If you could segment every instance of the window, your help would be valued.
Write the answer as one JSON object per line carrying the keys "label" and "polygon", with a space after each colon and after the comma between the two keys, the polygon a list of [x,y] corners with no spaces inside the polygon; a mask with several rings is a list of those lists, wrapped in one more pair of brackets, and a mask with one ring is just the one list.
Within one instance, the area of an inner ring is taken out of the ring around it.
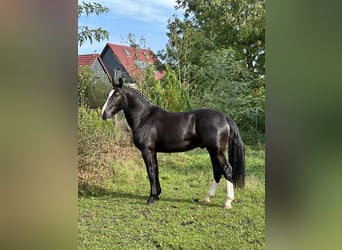
{"label": "window", "polygon": [[148,67],[148,63],[143,61],[137,60],[134,61],[135,63],[138,67],[138,68],[142,69],[146,69]]}
{"label": "window", "polygon": [[143,53],[146,59],[149,60],[149,58],[148,54],[144,51]]}
{"label": "window", "polygon": [[128,50],[124,49],[124,53],[128,56],[131,56],[130,52]]}

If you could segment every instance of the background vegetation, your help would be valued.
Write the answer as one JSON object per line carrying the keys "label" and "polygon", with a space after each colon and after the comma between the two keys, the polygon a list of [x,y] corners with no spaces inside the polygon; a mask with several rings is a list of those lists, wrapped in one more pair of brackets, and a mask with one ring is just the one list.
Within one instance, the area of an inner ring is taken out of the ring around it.
{"label": "background vegetation", "polygon": [[103,82],[98,78],[94,76],[94,71],[88,66],[82,66],[78,68],[78,100],[79,106],[86,107],[94,109],[101,107],[106,99],[109,92],[112,88],[112,86]]}
{"label": "background vegetation", "polygon": [[[81,47],[87,39],[91,44],[94,40],[98,42],[107,39],[108,41],[109,37],[109,32],[101,28],[96,28],[92,29],[87,26],[78,26],[78,43]],[[83,1],[82,3],[78,5],[78,17],[84,15],[88,16],[93,14],[98,15],[103,14],[108,12],[109,10],[108,8],[98,3],[94,2],[85,2]]]}

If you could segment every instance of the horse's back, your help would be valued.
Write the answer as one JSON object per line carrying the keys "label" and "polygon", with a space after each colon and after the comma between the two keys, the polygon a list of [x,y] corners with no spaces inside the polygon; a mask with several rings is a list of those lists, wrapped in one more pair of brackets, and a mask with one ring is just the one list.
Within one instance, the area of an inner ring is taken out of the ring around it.
{"label": "horse's back", "polygon": [[202,121],[202,122],[206,120],[211,123],[220,124],[218,123],[222,124],[226,123],[226,115],[218,111],[210,109],[197,109],[199,110],[190,111],[195,114],[198,121]]}

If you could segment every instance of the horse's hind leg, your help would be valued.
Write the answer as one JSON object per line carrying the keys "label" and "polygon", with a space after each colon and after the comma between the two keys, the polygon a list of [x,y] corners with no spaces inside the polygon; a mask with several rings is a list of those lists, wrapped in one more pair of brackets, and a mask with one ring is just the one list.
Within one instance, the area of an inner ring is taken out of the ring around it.
{"label": "horse's hind leg", "polygon": [[214,177],[210,188],[208,194],[204,199],[204,202],[209,203],[211,202],[211,198],[214,197],[217,189],[218,185],[223,173],[221,167],[219,167],[219,161],[217,155],[216,150],[212,150],[208,149],[210,156],[213,169],[213,175]]}
{"label": "horse's hind leg", "polygon": [[234,199],[234,190],[233,183],[231,182],[232,181],[226,180],[227,184],[227,199],[223,207],[227,209],[228,209],[232,208],[231,203]]}
{"label": "horse's hind leg", "polygon": [[213,169],[213,175],[214,177],[210,188],[207,196],[204,198],[204,202],[209,203],[211,202],[211,198],[215,196],[216,191],[220,180],[222,176],[222,171],[220,167],[218,167],[218,161],[215,155],[210,154],[211,158],[212,165]]}
{"label": "horse's hind leg", "polygon": [[219,156],[220,166],[221,166],[223,170],[223,174],[226,179],[227,187],[227,199],[224,205],[222,206],[227,209],[228,209],[232,208],[231,203],[234,199],[234,189],[232,181],[232,168],[225,156],[224,152],[220,151]]}
{"label": "horse's hind leg", "polygon": [[206,202],[210,202],[210,198],[214,196],[217,187],[219,182],[222,175],[226,178],[227,182],[227,199],[223,207],[228,209],[231,208],[231,203],[234,199],[234,192],[232,180],[232,168],[229,163],[228,163],[224,153],[224,150],[216,149],[208,149],[209,153],[210,153],[211,161],[213,166],[214,178],[212,185],[209,191],[208,195],[205,199]]}

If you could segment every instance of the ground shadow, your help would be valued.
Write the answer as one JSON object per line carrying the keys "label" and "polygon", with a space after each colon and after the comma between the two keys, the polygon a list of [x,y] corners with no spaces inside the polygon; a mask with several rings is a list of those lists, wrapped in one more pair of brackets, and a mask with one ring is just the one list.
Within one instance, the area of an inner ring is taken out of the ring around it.
{"label": "ground shadow", "polygon": [[[135,203],[147,204],[146,203],[146,202],[148,198],[148,194],[144,195],[128,192],[117,191],[113,190],[108,190],[97,186],[93,186],[88,184],[84,187],[83,188],[81,193],[79,190],[79,196],[82,197],[100,197],[109,196],[113,198],[114,199],[125,199],[130,200]],[[183,203],[187,203],[193,205],[208,205],[203,202],[203,197],[182,198],[176,197],[164,197],[162,193],[158,202],[167,202],[175,204],[180,203],[185,204]],[[220,206],[217,204],[210,204],[210,206]]]}
{"label": "ground shadow", "polygon": [[[158,203],[167,202],[174,204],[180,203],[185,204],[185,203],[193,205],[209,205],[203,202],[203,197],[201,198],[178,198],[164,197],[161,193]],[[134,200],[138,202],[136,203],[141,203],[146,204],[147,199],[149,195],[142,195],[125,192],[113,191],[108,194],[113,198],[126,199],[134,201]],[[218,204],[210,204],[210,206],[216,206],[220,207],[220,205]]]}

